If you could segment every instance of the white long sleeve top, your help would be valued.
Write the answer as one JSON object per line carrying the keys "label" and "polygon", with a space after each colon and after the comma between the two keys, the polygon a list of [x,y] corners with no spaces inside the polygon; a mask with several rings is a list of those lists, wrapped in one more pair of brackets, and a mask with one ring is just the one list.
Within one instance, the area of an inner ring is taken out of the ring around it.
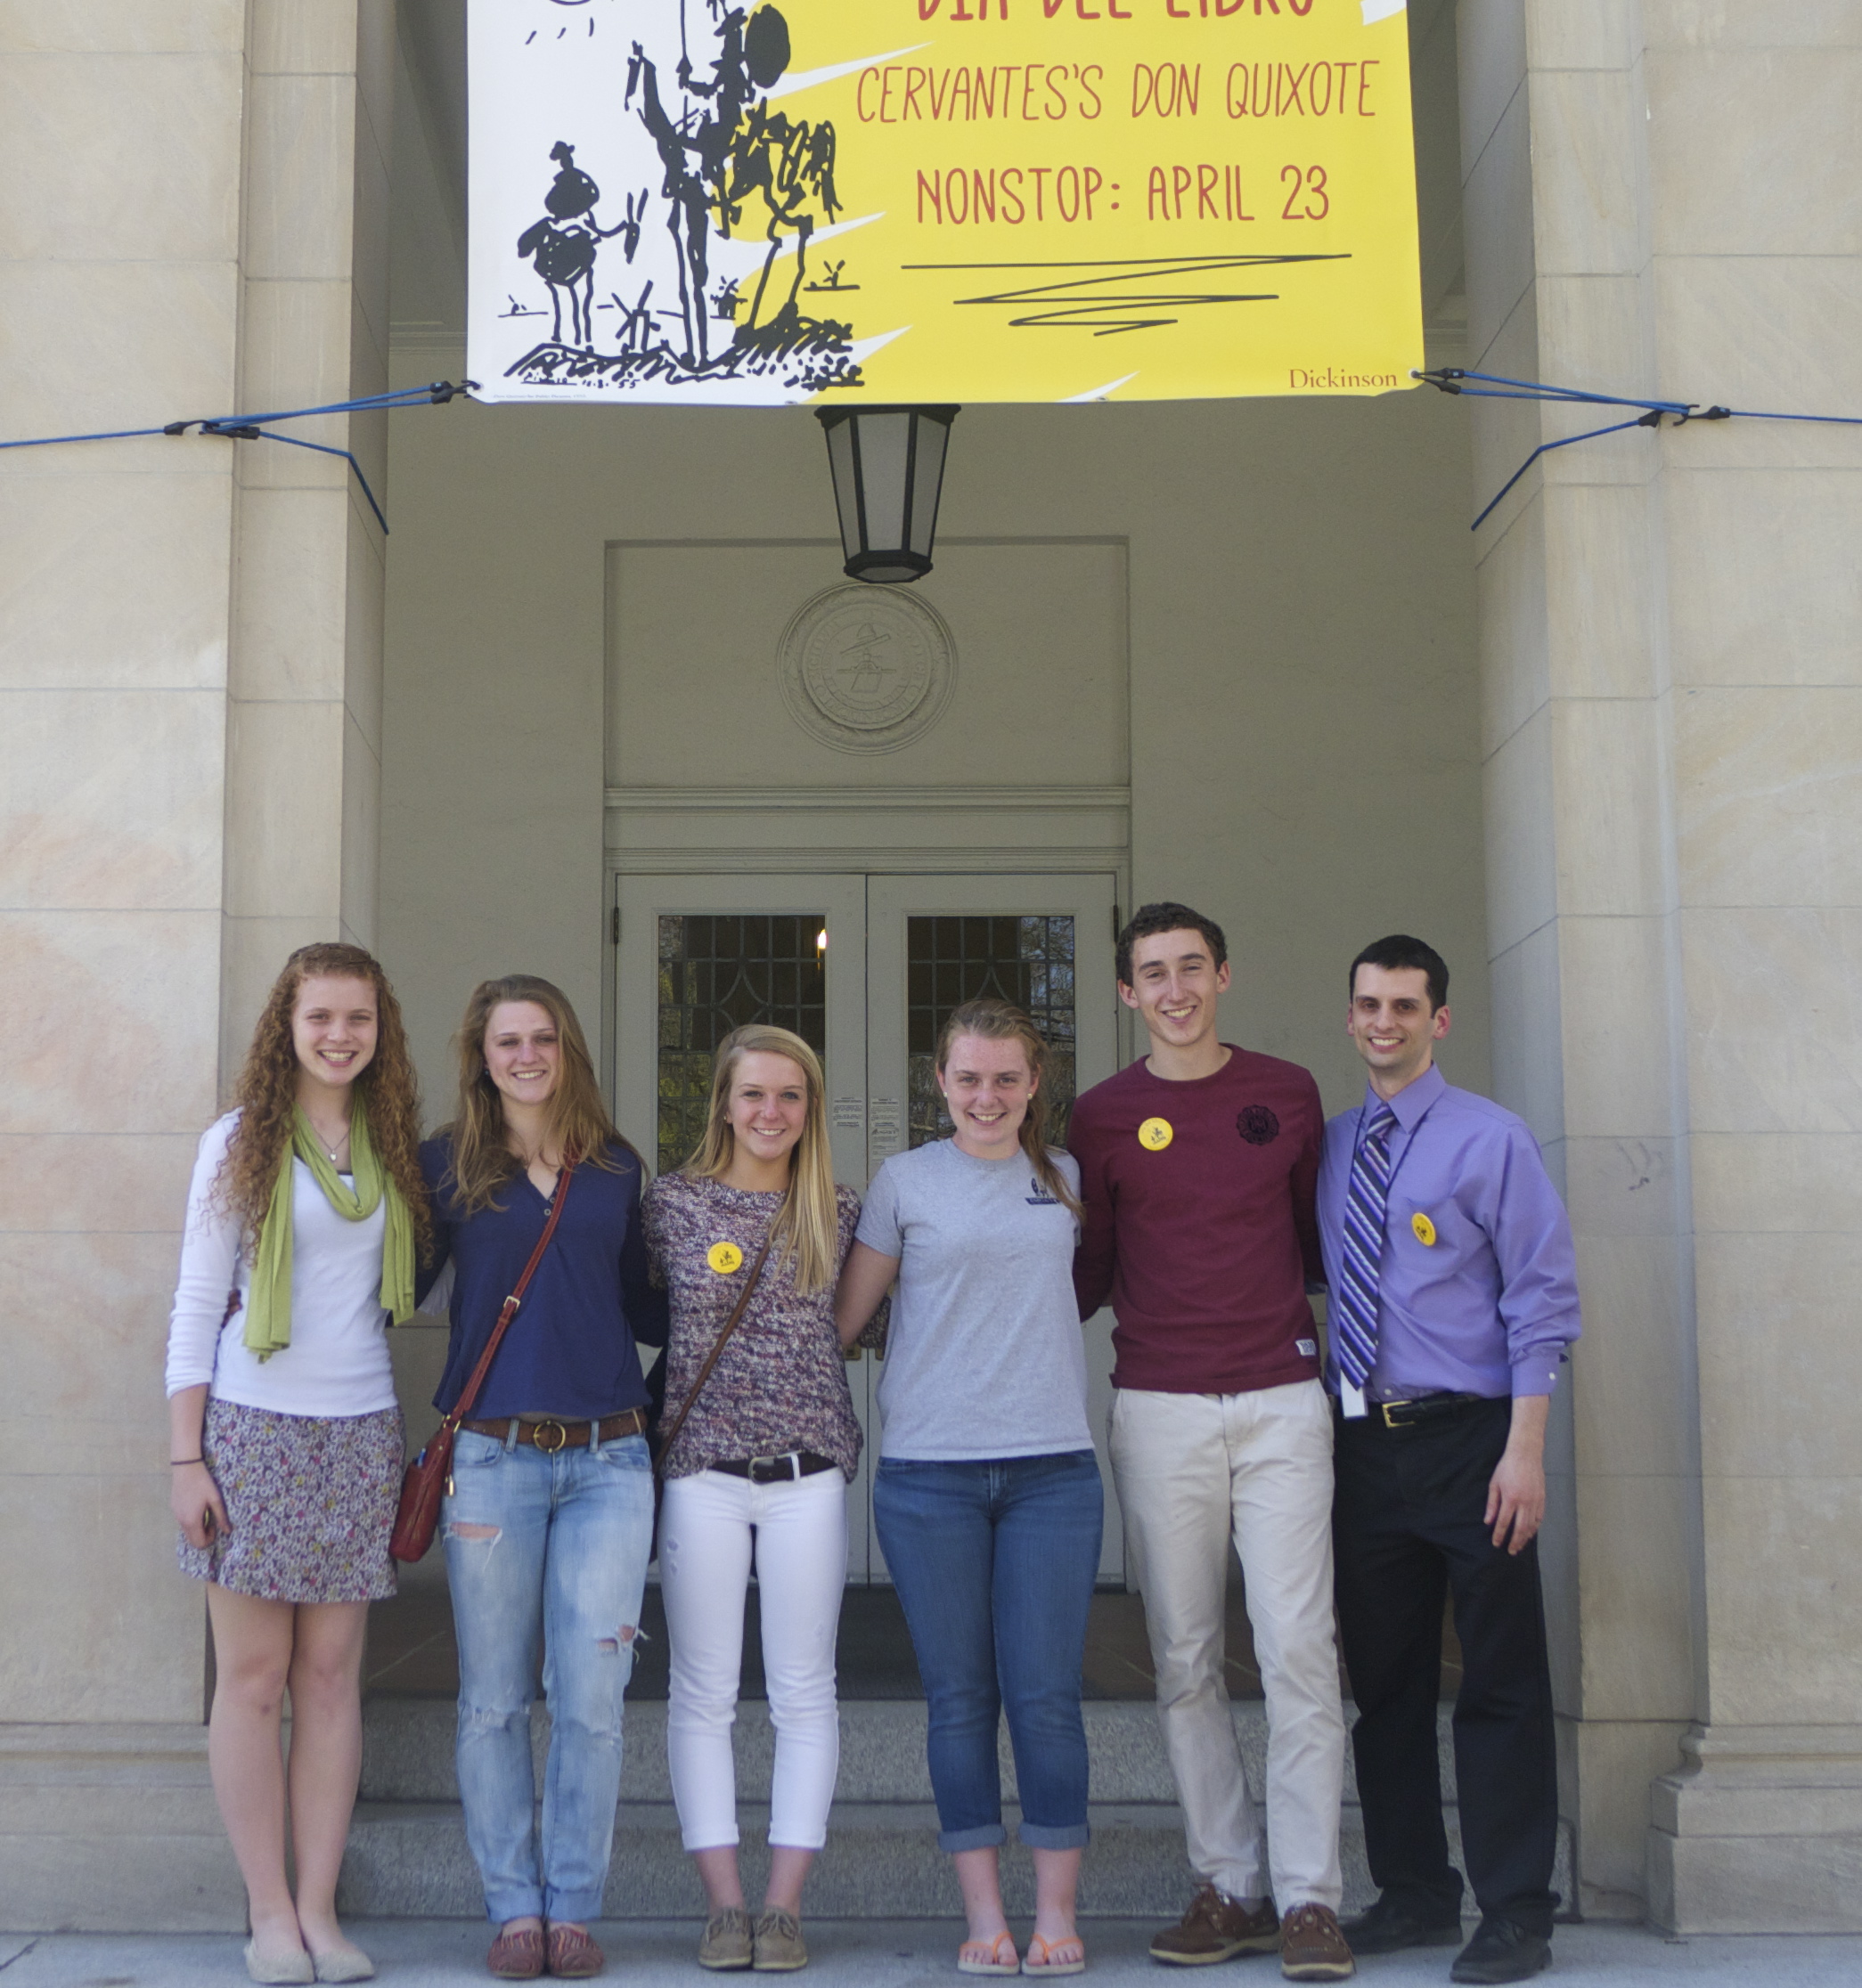
{"label": "white long sleeve top", "polygon": [[[263,1363],[243,1345],[244,1309],[251,1276],[238,1219],[213,1201],[212,1189],[240,1114],[222,1116],[201,1137],[191,1185],[176,1291],[169,1324],[166,1383],[168,1395],[205,1382],[216,1399],[302,1417],[346,1417],[374,1413],[396,1404],[380,1290],[386,1224],[386,1207],[353,1224],[331,1208],[307,1165],[293,1156],[293,1243],[290,1344]],[[227,1298],[237,1287],[241,1304],[227,1316]]]}

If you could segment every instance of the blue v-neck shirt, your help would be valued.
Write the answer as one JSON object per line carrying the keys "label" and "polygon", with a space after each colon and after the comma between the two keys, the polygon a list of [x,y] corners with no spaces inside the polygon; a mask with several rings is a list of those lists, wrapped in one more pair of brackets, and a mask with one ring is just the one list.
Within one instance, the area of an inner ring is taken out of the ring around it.
{"label": "blue v-neck shirt", "polygon": [[[641,1169],[625,1147],[609,1146],[605,1165],[577,1165],[563,1213],[470,1415],[476,1420],[541,1414],[591,1421],[648,1404],[637,1343],[663,1347],[667,1332],[667,1294],[651,1286],[640,1218]],[[424,1293],[451,1259],[456,1267],[448,1358],[433,1402],[444,1411],[453,1406],[547,1221],[547,1202],[523,1172],[500,1190],[502,1205],[463,1217],[445,1185],[451,1157],[451,1140],[443,1133],[422,1145],[420,1161],[432,1197],[437,1251],[419,1281]]]}

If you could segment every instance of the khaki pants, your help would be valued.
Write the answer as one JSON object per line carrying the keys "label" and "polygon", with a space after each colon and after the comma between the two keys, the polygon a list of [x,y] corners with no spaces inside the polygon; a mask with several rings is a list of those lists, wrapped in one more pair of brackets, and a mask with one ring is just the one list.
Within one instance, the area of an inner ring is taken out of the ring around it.
{"label": "khaki pants", "polygon": [[1188,1859],[1197,1877],[1237,1899],[1262,1897],[1261,1823],[1247,1790],[1223,1678],[1224,1601],[1230,1538],[1240,1556],[1270,1731],[1265,1794],[1274,1900],[1283,1913],[1305,1902],[1337,1909],[1343,1894],[1338,1845],[1344,1741],[1334,1630],[1331,1535],[1333,1414],[1316,1380],[1225,1397],[1122,1389],[1115,1392],[1108,1445],[1125,1523],[1129,1568],[1143,1597],[1164,1735],[1185,1819]]}

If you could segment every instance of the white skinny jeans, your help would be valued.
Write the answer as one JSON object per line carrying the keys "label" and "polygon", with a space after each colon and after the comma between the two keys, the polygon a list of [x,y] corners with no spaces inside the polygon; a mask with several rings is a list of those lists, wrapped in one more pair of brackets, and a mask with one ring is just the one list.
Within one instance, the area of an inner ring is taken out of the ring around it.
{"label": "white skinny jeans", "polygon": [[739,1843],[732,1740],[740,1674],[746,1595],[753,1556],[759,1583],[764,1663],[772,1720],[776,1734],[769,1843],[814,1851],[824,1845],[839,1761],[835,1646],[847,1555],[845,1479],[837,1469],[766,1486],[708,1470],[666,1484],[660,1530],[661,1582],[670,1641],[669,1770],[684,1846],[690,1852]]}
{"label": "white skinny jeans", "polygon": [[1314,1380],[1224,1397],[1121,1389],[1115,1393],[1108,1444],[1125,1524],[1131,1569],[1143,1597],[1164,1737],[1186,1820],[1187,1848],[1196,1876],[1238,1899],[1262,1897],[1261,1825],[1245,1779],[1222,1671],[1228,1556],[1231,1539],[1241,1561],[1269,1723],[1265,1800],[1273,1898],[1283,1913],[1305,1902],[1338,1909],[1342,1893],[1339,1829],[1344,1745],[1333,1609],[1331,1406]]}

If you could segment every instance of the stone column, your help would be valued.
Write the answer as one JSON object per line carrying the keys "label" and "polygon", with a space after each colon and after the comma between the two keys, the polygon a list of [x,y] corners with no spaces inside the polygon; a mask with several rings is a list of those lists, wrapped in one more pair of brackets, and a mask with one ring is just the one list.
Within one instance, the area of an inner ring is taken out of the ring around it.
{"label": "stone column", "polygon": [[[243,1903],[204,1783],[202,1594],[174,1568],[160,1373],[184,1200],[198,1135],[213,1116],[264,986],[292,942],[371,928],[374,910],[380,533],[340,461],[279,444],[188,436],[0,452],[0,1005],[20,1052],[0,1098],[0,1927],[241,1924]],[[384,381],[389,0],[305,7],[278,0],[48,0],[0,10],[0,368],[10,386],[0,439],[123,428],[342,399]],[[382,424],[330,421],[289,431],[357,451],[379,494]]]}
{"label": "stone column", "polygon": [[[230,1079],[278,965],[294,947],[326,936],[373,945],[378,890],[384,534],[355,471],[339,457],[261,442],[239,448],[228,739],[228,839],[225,902],[226,968],[221,1060]],[[348,0],[311,8],[276,0],[255,8],[249,65],[239,399],[244,410],[290,409],[383,393],[388,386],[388,248],[394,42],[393,0]],[[387,415],[379,411],[290,424],[290,434],[354,452],[373,498],[386,508]]]}
{"label": "stone column", "polygon": [[[1594,1916],[1641,1912],[1686,1929],[1858,1926],[1853,1833],[1862,1825],[1857,1450],[1847,1409],[1858,1360],[1843,1318],[1855,1248],[1850,1127],[1861,1104],[1840,986],[1856,941],[1858,709],[1850,532],[1862,489],[1858,431],[1735,422],[1628,430],[1545,456],[1482,526],[1479,540],[1498,1088],[1536,1128],[1562,1171],[1578,1235],[1587,1327],[1563,1402],[1548,1557],[1565,1805],[1577,1824],[1580,1909]],[[1853,313],[1862,273],[1853,102],[1862,65],[1850,11],[1805,5],[1709,8],[1660,0],[1460,0],[1471,365],[1600,391],[1811,411],[1862,411]],[[1492,401],[1475,420],[1476,486],[1484,503],[1536,447],[1634,414]]]}

